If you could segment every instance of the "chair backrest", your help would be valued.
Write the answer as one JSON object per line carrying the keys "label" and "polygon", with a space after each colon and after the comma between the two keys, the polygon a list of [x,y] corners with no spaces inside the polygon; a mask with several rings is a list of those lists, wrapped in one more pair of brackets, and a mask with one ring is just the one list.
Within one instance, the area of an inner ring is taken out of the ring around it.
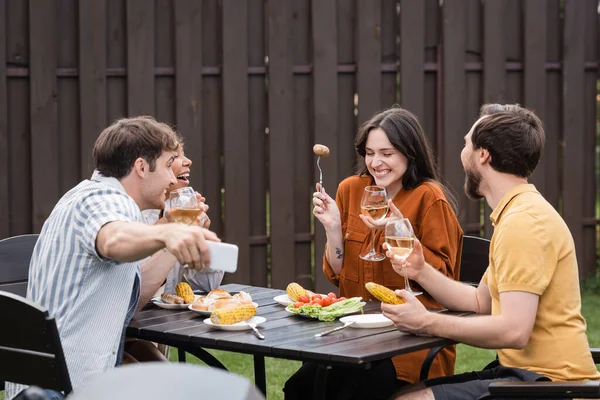
{"label": "chair backrest", "polygon": [[30,234],[6,238],[0,241],[0,290],[16,294],[25,297],[27,288],[29,266],[33,251],[39,235],[37,234]]}
{"label": "chair backrest", "polygon": [[107,399],[116,400],[145,399],[194,399],[198,398],[216,400],[264,400],[265,398],[247,378],[219,369],[189,364],[161,362],[150,362],[146,363],[133,364],[113,369],[93,377],[79,386],[68,399],[73,400],[100,400]]}
{"label": "chair backrest", "polygon": [[72,389],[65,359],[56,324],[55,319],[49,316],[47,311],[26,299],[12,293],[0,291],[0,319],[2,325],[0,335],[0,380],[28,385],[34,385],[44,388],[70,393]]}
{"label": "chair backrest", "polygon": [[476,286],[478,285],[483,275],[489,264],[489,256],[490,242],[488,239],[472,236],[464,236],[461,260],[460,275],[460,281]]}

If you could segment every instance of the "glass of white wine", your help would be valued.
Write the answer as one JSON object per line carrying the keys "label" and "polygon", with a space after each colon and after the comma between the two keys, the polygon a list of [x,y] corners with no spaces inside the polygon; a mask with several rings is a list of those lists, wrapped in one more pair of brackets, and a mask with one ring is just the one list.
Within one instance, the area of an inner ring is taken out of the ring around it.
{"label": "glass of white wine", "polygon": [[[385,187],[374,185],[365,187],[361,202],[361,211],[363,215],[372,217],[376,221],[383,219],[388,214],[387,193]],[[362,259],[369,261],[380,261],[385,259],[385,254],[376,252],[374,244],[375,233],[375,229],[372,229],[371,236],[371,246],[369,251],[358,256]]]}
{"label": "glass of white wine", "polygon": [[203,211],[199,207],[199,202],[196,196],[196,192],[190,187],[184,187],[170,192],[169,198],[165,205],[165,210],[169,209],[170,215],[176,222],[188,225],[192,225],[197,223],[197,219]]}
{"label": "glass of white wine", "polygon": [[[404,261],[410,255],[414,247],[415,235],[410,221],[406,218],[400,219],[387,222],[385,229],[385,240],[389,250],[399,257]],[[415,292],[411,289],[406,272],[406,263],[403,267],[403,272],[405,283],[405,290],[415,296],[423,294],[421,292]]]}

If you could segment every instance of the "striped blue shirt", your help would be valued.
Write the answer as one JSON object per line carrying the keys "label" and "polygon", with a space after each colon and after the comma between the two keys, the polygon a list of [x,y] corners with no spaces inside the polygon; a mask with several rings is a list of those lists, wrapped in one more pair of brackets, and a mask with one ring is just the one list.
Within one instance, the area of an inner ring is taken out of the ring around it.
{"label": "striped blue shirt", "polygon": [[[130,197],[117,179],[104,177],[96,170],[90,180],[83,181],[61,198],[44,224],[33,253],[30,265],[27,298],[49,310],[49,314],[55,317],[70,376],[74,390],[87,379],[116,365],[120,359],[122,350],[120,346],[124,328],[128,323],[139,298],[139,288],[140,272],[139,263],[122,263],[106,259],[98,254],[95,244],[98,233],[102,226],[113,221],[142,221],[141,212],[134,200]],[[7,383],[6,392],[7,400],[16,395],[24,386]]]}

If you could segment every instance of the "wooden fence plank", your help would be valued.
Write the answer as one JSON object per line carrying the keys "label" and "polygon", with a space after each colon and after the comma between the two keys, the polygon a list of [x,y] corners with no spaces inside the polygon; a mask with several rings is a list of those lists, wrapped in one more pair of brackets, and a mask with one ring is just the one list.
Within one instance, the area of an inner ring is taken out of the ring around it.
{"label": "wooden fence plank", "polygon": [[569,227],[578,250],[577,255],[580,271],[583,265],[583,252],[581,246],[583,238],[583,231],[582,224],[584,215],[583,204],[583,191],[584,181],[580,178],[585,176],[584,165],[585,154],[584,147],[584,120],[585,116],[584,99],[584,84],[585,80],[584,69],[585,54],[584,43],[585,27],[582,22],[585,17],[585,3],[577,0],[567,0],[565,4],[563,51],[564,56],[563,65],[563,130],[564,134],[563,171],[563,218]]}
{"label": "wooden fence plank", "polygon": [[400,66],[397,62],[399,58],[399,51],[400,47],[398,42],[400,30],[399,4],[399,0],[381,0],[381,61],[382,66],[381,79],[381,98],[380,100],[381,108],[388,108],[394,105],[400,104],[399,91],[400,87],[398,81],[400,74]]}
{"label": "wooden fence plank", "polygon": [[[312,29],[313,51],[313,91],[314,127],[315,143],[325,144],[329,147],[331,156],[327,158],[321,158],[320,165],[323,172],[323,179],[325,190],[334,198],[337,187],[338,165],[336,161],[339,156],[338,135],[339,137],[338,114],[337,46],[338,40],[336,18],[336,6],[334,0],[312,0]],[[325,277],[322,271],[322,259],[326,241],[325,230],[315,217],[314,220],[315,244],[315,281],[314,290],[319,293],[326,293],[336,290]],[[315,179],[317,179],[318,170],[316,170]]]}
{"label": "wooden fence plank", "polygon": [[[222,77],[220,73],[214,73],[208,76],[203,76],[202,83],[202,105],[200,109],[202,113],[202,139],[203,147],[201,155],[195,155],[202,158],[202,190],[210,204],[209,215],[212,221],[211,227],[219,236],[223,235],[223,172],[222,158],[223,154],[222,113],[221,81]],[[221,13],[219,0],[203,0],[202,5],[202,37],[207,39],[202,40],[202,67],[218,68],[221,63],[221,48],[219,39],[221,35]]]}
{"label": "wooden fence plank", "polygon": [[361,124],[368,120],[372,115],[381,109],[380,101],[381,97],[381,36],[381,20],[381,3],[377,1],[367,0],[357,0],[357,14],[361,17],[356,19],[357,29],[357,81],[358,103],[358,123]]}
{"label": "wooden fence plank", "polygon": [[127,75],[128,105],[127,112],[130,117],[138,115],[155,115],[155,109],[154,48],[154,2],[145,0],[127,0]]}
{"label": "wooden fence plank", "polygon": [[289,3],[276,0],[268,0],[268,44],[269,64],[268,68],[269,90],[268,94],[269,124],[269,155],[271,242],[271,282],[273,288],[284,288],[294,277],[294,269],[289,266],[295,259],[295,245],[294,208],[296,203],[293,192],[288,186],[289,180],[293,175],[293,124],[293,90],[291,33],[290,28],[291,12]]}
{"label": "wooden fence plank", "polygon": [[[463,193],[462,189],[464,177],[459,155],[464,142],[462,138],[468,131],[469,127],[466,118],[466,82],[464,66],[465,58],[465,23],[466,19],[465,10],[462,4],[462,0],[446,0],[443,5],[443,24],[442,28],[443,36],[443,105],[443,146],[440,151],[443,176],[448,183],[459,196],[460,205],[465,205],[469,201]],[[463,212],[459,217],[460,222],[464,224],[466,218]]]}
{"label": "wooden fence plank", "polygon": [[250,234],[250,218],[251,208],[248,200],[250,192],[249,184],[250,178],[248,166],[249,162],[248,98],[247,51],[247,3],[234,0],[223,0],[222,4],[223,16],[222,28],[223,46],[223,60],[222,64],[223,72],[223,118],[225,182],[225,237],[228,242],[237,244],[239,248],[238,265],[240,266],[233,277],[238,283],[251,283],[250,254],[249,240]]}
{"label": "wooden fence plank", "polygon": [[[175,54],[174,47],[175,39],[174,34],[176,30],[174,12],[177,2],[172,0],[155,0],[155,27],[154,29],[157,33],[155,37],[155,65],[156,69],[168,68],[175,65]],[[175,93],[176,77],[170,74],[155,73],[155,116],[158,120],[174,126],[176,119],[176,110]]]}
{"label": "wooden fence plank", "polygon": [[[269,284],[268,279],[268,272],[267,247],[268,243],[267,230],[267,165],[264,161],[268,158],[266,129],[267,125],[267,95],[265,74],[249,75],[249,133],[250,137],[249,150],[250,194],[249,200],[251,212],[250,217],[250,229],[252,245],[250,252],[251,261],[249,266],[252,272],[250,284],[265,287]],[[248,21],[248,62],[251,67],[265,68],[265,27],[266,23],[265,4],[263,0],[249,0],[247,9]]]}
{"label": "wooden fence plank", "polygon": [[401,41],[400,57],[401,67],[400,71],[401,83],[401,92],[402,106],[413,113],[422,121],[425,119],[425,76],[423,67],[425,60],[425,3],[421,0],[401,0],[401,6],[400,23],[401,31],[400,35]]}
{"label": "wooden fence plank", "polygon": [[79,64],[80,118],[81,122],[80,131],[80,173],[82,177],[90,177],[94,167],[92,151],[95,140],[106,125],[107,119],[106,69],[107,62],[106,49],[106,0],[94,0],[79,4]]}
{"label": "wooden fence plank", "polygon": [[[191,175],[191,184],[199,192],[205,194],[205,190],[202,179],[204,166],[203,161],[202,108],[202,75],[200,66],[202,65],[202,21],[201,17],[202,7],[202,0],[186,0],[174,2],[175,33],[174,37],[175,43],[175,118],[177,130],[183,135],[186,153],[194,163]],[[216,197],[207,201],[212,209],[213,203],[219,202]],[[209,215],[213,218],[213,211],[209,209]]]}
{"label": "wooden fence plank", "polygon": [[[524,106],[534,111],[541,120],[545,122],[546,112],[546,72],[545,68],[546,52],[546,28],[547,6],[546,0],[526,0],[524,6],[524,14],[525,21],[524,25],[525,33],[524,39],[525,43],[524,48],[525,52],[524,57]],[[547,160],[542,153],[542,158],[530,180],[536,187],[542,195],[546,195],[547,175],[546,177],[547,166]],[[556,181],[556,176],[552,174],[552,179]]]}
{"label": "wooden fence plank", "polygon": [[[353,142],[358,126],[357,118],[358,112],[358,100],[356,82],[356,71],[345,73],[338,73],[338,129],[339,134],[338,141],[338,171],[337,182],[341,181],[348,176],[354,173],[357,158]],[[356,47],[357,39],[355,31],[356,8],[354,2],[338,0],[336,9],[337,13],[338,47],[338,65],[352,65],[356,63]],[[334,198],[334,192],[330,186],[329,193]]]}
{"label": "wooden fence plank", "polygon": [[[314,190],[314,156],[312,151],[314,136],[312,97],[312,77],[308,74],[294,73],[293,78],[293,145],[296,150],[293,158],[294,164],[293,187],[294,197],[297,201],[294,208],[295,248],[295,281],[304,286],[313,287],[314,283],[312,246],[313,248],[312,225],[312,216],[310,212],[311,201]],[[291,2],[292,20],[292,61],[294,66],[305,65],[310,65],[312,60],[311,50],[311,0],[297,0]]]}
{"label": "wooden fence plank", "polygon": [[[559,198],[561,194],[562,170],[562,135],[562,70],[547,70],[545,83],[546,91],[546,104],[544,126],[545,124],[546,142],[542,160],[545,159],[546,175],[546,180],[544,197],[557,209],[559,208]],[[562,24],[560,0],[549,0],[545,2],[547,7],[546,20],[546,60],[560,62],[562,55]]]}
{"label": "wooden fence plank", "polygon": [[[584,105],[584,133],[583,146],[584,152],[583,201],[583,241],[581,248],[583,263],[580,267],[580,274],[582,278],[595,275],[596,269],[596,235],[597,227],[595,221],[596,196],[597,192],[596,168],[597,106],[596,98],[597,94],[597,84],[598,70],[585,70],[583,99]],[[585,0],[584,23],[585,27],[584,32],[584,61],[595,62],[598,56],[597,29],[598,29],[597,2],[593,0]]]}
{"label": "wooden fence plank", "polygon": [[30,13],[30,94],[31,142],[33,217],[33,233],[39,232],[44,222],[48,217],[59,197],[59,161],[57,107],[57,94],[56,71],[57,66],[56,19],[47,17],[55,12],[54,3],[41,0],[31,0],[29,9]]}
{"label": "wooden fence plank", "polygon": [[424,78],[424,108],[421,121],[427,137],[436,155],[436,160],[439,167],[441,167],[441,162],[440,158],[441,153],[442,131],[442,72],[441,63],[442,59],[441,28],[441,12],[438,0],[425,0],[425,45],[424,62],[433,68],[427,69],[423,68]]}
{"label": "wooden fence plank", "polygon": [[[485,14],[484,5],[480,0],[468,0],[464,2],[466,20],[465,29],[466,38],[465,59],[466,63],[483,65],[481,70],[471,70],[467,68],[465,72],[466,95],[465,104],[466,130],[468,131],[472,125],[479,117],[479,110],[483,101],[485,90],[484,80],[485,70],[484,60],[487,56],[485,45],[485,23],[483,23]],[[481,235],[482,225],[490,224],[489,218],[481,218],[483,208],[485,214],[490,210],[485,201],[463,200],[460,205],[460,212],[462,216],[464,234]],[[463,187],[454,188],[460,195],[463,191]],[[453,154],[455,158],[460,155]]]}
{"label": "wooden fence plank", "polygon": [[9,194],[10,190],[9,181],[9,149],[8,112],[7,99],[6,64],[6,42],[7,28],[6,13],[7,9],[6,0],[0,0],[0,209],[5,210],[0,215],[0,238],[4,238],[10,236],[10,230],[9,217],[10,213]]}
{"label": "wooden fence plank", "polygon": [[[127,0],[112,0],[107,2],[106,6],[107,22],[107,35],[106,39],[107,43],[106,63],[107,69],[122,68],[126,70],[127,64]],[[128,101],[127,92],[127,75],[113,76],[109,75],[106,79],[106,92],[107,102],[106,109],[107,115],[106,126],[117,119],[128,116],[127,105]]]}

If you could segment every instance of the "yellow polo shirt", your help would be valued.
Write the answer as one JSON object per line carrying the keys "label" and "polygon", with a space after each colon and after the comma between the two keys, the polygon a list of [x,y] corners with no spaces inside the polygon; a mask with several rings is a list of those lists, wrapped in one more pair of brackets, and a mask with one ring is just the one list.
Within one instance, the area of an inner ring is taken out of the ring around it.
{"label": "yellow polo shirt", "polygon": [[492,298],[492,315],[500,315],[499,293],[513,291],[529,292],[540,296],[535,323],[528,343],[523,350],[503,349],[498,351],[500,363],[504,366],[521,368],[545,375],[554,381],[600,379],[599,374],[592,359],[586,334],[586,323],[581,313],[581,303],[577,261],[573,239],[567,225],[556,211],[530,183],[515,187],[504,196],[490,217],[494,227],[490,250],[490,265],[483,278],[487,284]]}

